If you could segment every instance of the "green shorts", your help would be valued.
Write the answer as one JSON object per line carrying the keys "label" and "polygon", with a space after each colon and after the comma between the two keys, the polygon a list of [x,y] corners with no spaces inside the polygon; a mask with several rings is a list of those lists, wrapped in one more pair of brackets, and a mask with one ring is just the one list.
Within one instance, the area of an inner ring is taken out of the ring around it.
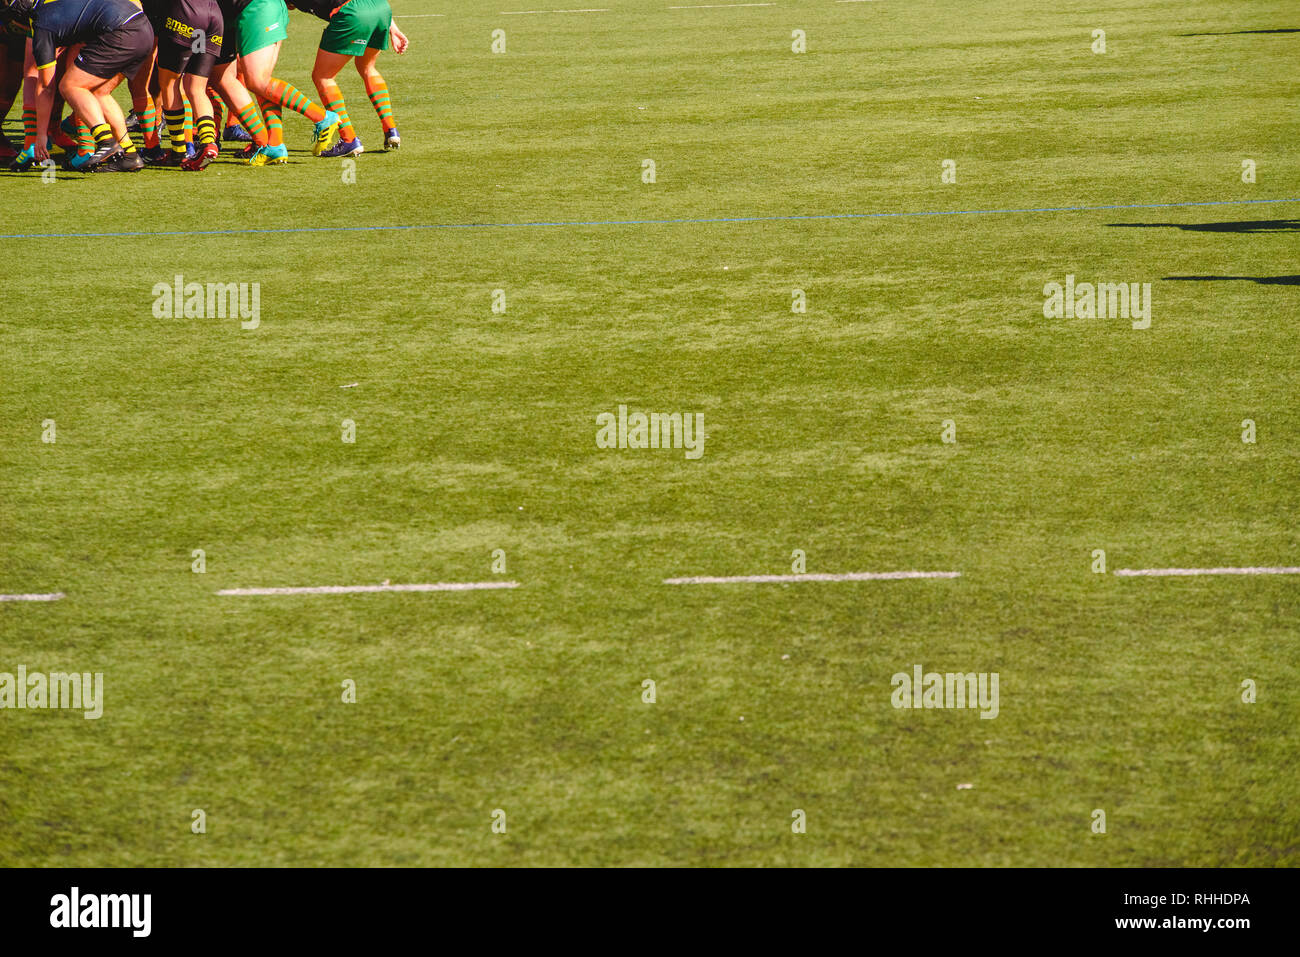
{"label": "green shorts", "polygon": [[250,54],[273,44],[287,39],[287,24],[289,14],[285,0],[252,0],[240,15],[238,22],[238,52],[241,56]]}
{"label": "green shorts", "polygon": [[355,56],[364,54],[366,47],[386,51],[389,47],[389,30],[392,20],[392,10],[387,0],[347,0],[333,15],[321,38],[320,49],[335,54]]}

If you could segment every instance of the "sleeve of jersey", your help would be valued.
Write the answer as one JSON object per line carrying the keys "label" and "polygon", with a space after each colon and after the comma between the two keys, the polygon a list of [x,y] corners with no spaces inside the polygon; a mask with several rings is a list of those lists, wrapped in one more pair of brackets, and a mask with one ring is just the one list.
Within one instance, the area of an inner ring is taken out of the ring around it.
{"label": "sleeve of jersey", "polygon": [[53,34],[39,26],[35,26],[33,30],[33,53],[37,68],[41,70],[53,67],[57,59],[55,42]]}

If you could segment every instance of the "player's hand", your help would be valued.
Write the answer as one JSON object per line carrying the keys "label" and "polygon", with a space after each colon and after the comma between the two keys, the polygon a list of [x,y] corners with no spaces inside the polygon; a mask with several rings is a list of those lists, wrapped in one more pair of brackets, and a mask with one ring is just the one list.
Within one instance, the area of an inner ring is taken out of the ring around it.
{"label": "player's hand", "polygon": [[408,47],[409,41],[405,34],[401,31],[395,23],[390,23],[390,35],[395,52],[400,55],[405,53]]}
{"label": "player's hand", "polygon": [[31,149],[35,163],[39,165],[50,158],[45,144],[37,142],[34,146],[26,148],[23,152],[25,153]]}

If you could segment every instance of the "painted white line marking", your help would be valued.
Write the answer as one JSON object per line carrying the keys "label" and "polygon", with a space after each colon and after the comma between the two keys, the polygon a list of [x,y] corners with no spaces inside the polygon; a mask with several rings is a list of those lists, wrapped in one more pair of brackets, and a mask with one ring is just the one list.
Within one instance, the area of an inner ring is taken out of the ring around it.
{"label": "painted white line marking", "polygon": [[1207,575],[1283,575],[1300,574],[1300,567],[1221,567],[1217,568],[1162,568],[1140,569],[1119,569],[1114,572],[1115,576],[1134,577],[1200,576]]}
{"label": "painted white line marking", "polygon": [[375,592],[415,592],[460,591],[516,588],[520,583],[513,581],[492,581],[488,582],[475,582],[331,586],[251,588],[226,589],[218,591],[217,595],[230,596],[255,596],[362,593]]}
{"label": "painted white line marking", "polygon": [[47,602],[59,600],[66,597],[64,593],[60,592],[56,593],[32,594],[0,594],[0,601],[17,601],[40,602]]}
{"label": "painted white line marking", "polygon": [[760,3],[742,3],[712,4],[673,6],[668,7],[669,10],[704,9],[741,7],[766,7],[775,6],[775,3],[767,2]]}
{"label": "painted white line marking", "polygon": [[738,583],[776,583],[818,581],[855,581],[921,579],[951,579],[960,577],[962,573],[954,571],[891,571],[887,572],[862,572],[837,574],[819,573],[737,576],[722,577],[700,576],[666,579],[662,583],[672,585]]}
{"label": "painted white line marking", "polygon": [[604,12],[609,12],[607,8],[584,8],[582,9],[537,10],[517,11],[501,11],[498,15],[521,15],[544,14],[550,13],[555,14],[583,13]]}

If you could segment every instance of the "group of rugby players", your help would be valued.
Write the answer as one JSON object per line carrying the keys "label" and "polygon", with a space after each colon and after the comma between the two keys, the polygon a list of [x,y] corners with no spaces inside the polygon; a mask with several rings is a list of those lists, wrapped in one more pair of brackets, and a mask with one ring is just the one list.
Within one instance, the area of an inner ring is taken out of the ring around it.
{"label": "group of rugby players", "polygon": [[[220,140],[248,143],[237,156],[255,167],[287,162],[281,111],[286,107],[314,123],[312,150],[316,156],[349,156],[364,151],[336,80],[340,71],[353,60],[382,126],[385,150],[401,146],[387,86],[376,67],[377,55],[391,45],[401,54],[408,41],[394,23],[388,0],[294,0],[293,7],[327,21],[311,74],[320,102],[273,75],[282,41],[286,40],[290,5],[284,0],[41,0],[39,0],[0,0],[0,123],[21,94],[24,141],[21,150],[0,132],[0,158],[11,159],[10,169],[26,170],[61,155],[66,168],[82,171],[133,171],[152,165],[201,171],[220,154]],[[133,109],[128,119],[112,94],[123,79],[127,79]],[[164,126],[170,149],[161,145]]]}

